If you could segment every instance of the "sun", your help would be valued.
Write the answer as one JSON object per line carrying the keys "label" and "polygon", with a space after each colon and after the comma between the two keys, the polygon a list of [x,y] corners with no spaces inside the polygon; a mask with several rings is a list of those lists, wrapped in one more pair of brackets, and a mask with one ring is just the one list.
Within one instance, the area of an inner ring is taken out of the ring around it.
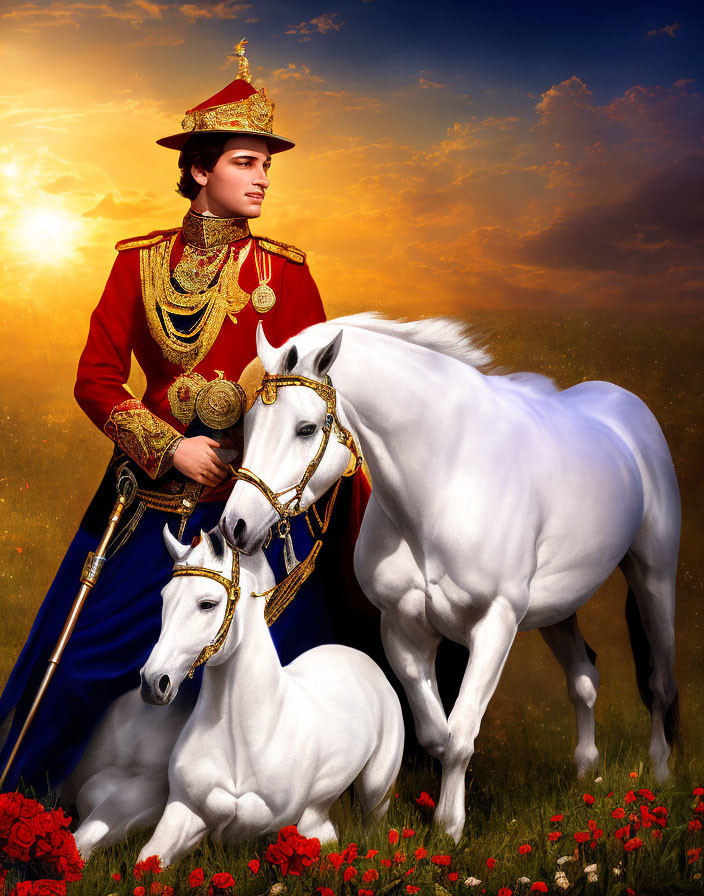
{"label": "sun", "polygon": [[37,264],[57,264],[75,257],[78,239],[83,229],[82,222],[69,212],[59,208],[55,209],[25,209],[20,219],[18,229],[21,250]]}

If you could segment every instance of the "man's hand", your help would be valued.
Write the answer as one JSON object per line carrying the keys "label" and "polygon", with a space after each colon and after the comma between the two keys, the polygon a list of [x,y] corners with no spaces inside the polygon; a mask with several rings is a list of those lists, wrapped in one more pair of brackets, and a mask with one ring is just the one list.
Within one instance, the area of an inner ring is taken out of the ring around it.
{"label": "man's hand", "polygon": [[173,466],[182,473],[191,479],[203,485],[210,487],[216,486],[225,479],[229,471],[227,466],[220,460],[215,451],[220,446],[218,442],[206,436],[198,436],[191,438],[183,438],[178,444],[173,456]]}

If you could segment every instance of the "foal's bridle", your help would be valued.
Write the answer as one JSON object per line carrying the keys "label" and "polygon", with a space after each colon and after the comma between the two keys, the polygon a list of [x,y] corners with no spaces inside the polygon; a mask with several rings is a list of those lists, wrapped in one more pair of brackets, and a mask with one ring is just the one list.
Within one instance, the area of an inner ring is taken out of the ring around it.
{"label": "foal's bridle", "polygon": [[[304,512],[301,502],[305,488],[319,467],[329,443],[333,427],[336,432],[337,440],[349,450],[354,464],[350,463],[343,476],[353,475],[363,464],[363,458],[351,434],[341,423],[337,412],[336,401],[336,392],[328,375],[323,383],[295,374],[273,375],[265,373],[260,387],[255,397],[261,396],[263,403],[269,405],[275,403],[279,388],[294,386],[311,388],[326,403],[326,418],[322,429],[323,437],[317,450],[298,483],[275,492],[254,472],[244,467],[232,471],[236,479],[254,485],[267,499],[281,519],[279,525],[279,534],[282,538],[288,531],[290,526],[289,519]],[[285,495],[294,492],[288,500],[284,500]]]}

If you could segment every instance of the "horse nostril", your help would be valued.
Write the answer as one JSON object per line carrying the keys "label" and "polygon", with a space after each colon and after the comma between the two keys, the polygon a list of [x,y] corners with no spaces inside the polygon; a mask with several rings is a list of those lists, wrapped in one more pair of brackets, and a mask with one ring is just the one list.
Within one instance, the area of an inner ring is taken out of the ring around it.
{"label": "horse nostril", "polygon": [[170,685],[170,679],[168,675],[163,675],[159,680],[158,684],[158,688],[161,694],[165,694]]}
{"label": "horse nostril", "polygon": [[240,517],[235,526],[233,532],[233,540],[235,544],[240,547],[243,545],[247,526],[246,522]]}

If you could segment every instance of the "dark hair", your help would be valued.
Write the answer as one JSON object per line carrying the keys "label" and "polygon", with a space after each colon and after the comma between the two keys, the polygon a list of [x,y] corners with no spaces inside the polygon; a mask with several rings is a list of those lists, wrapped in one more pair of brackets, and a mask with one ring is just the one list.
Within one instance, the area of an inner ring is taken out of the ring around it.
{"label": "dark hair", "polygon": [[194,164],[206,171],[212,171],[223,152],[226,143],[233,135],[229,133],[217,133],[211,134],[206,133],[192,135],[181,151],[178,163],[181,173],[179,181],[176,188],[178,193],[185,198],[191,200],[195,199],[201,188],[191,173],[191,168]]}

